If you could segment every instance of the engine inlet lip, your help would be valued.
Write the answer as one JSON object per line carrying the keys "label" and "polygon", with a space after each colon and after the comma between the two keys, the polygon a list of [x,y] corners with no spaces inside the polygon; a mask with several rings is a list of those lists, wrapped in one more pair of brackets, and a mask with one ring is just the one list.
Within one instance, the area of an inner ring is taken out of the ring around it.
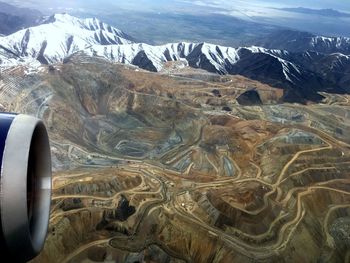
{"label": "engine inlet lip", "polygon": [[[45,126],[42,121],[33,117],[22,115],[17,115],[14,119],[8,132],[3,153],[1,172],[0,190],[1,226],[3,238],[7,248],[12,255],[19,261],[27,261],[35,257],[42,250],[46,238],[49,220],[51,193],[51,159],[49,141],[48,135]],[[29,189],[33,190],[32,195],[28,195]]]}

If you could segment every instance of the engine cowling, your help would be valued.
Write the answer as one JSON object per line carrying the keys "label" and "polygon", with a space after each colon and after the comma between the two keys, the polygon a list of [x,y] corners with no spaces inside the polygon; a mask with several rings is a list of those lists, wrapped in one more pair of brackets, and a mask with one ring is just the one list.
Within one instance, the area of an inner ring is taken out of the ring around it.
{"label": "engine cowling", "polygon": [[17,261],[25,262],[35,257],[43,248],[47,233],[50,212],[51,190],[51,159],[49,141],[48,135],[45,126],[41,120],[30,116],[5,113],[0,113],[0,159],[1,167],[0,190],[0,236],[1,254],[9,256]]}

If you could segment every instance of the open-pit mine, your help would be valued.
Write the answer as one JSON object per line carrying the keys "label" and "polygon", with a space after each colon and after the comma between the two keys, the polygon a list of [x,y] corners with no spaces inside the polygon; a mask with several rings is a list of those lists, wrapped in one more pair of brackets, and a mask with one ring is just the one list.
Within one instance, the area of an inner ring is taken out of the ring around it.
{"label": "open-pit mine", "polygon": [[322,103],[292,104],[282,102],[283,90],[237,75],[221,76],[169,62],[161,73],[151,73],[132,66],[111,63],[99,58],[89,58],[79,54],[57,64],[35,68],[20,66],[4,70],[0,77],[0,110],[26,113],[43,119],[49,131],[54,170],[53,189],[49,234],[44,250],[32,263],[53,262],[129,262],[350,262],[350,96],[324,93]]}

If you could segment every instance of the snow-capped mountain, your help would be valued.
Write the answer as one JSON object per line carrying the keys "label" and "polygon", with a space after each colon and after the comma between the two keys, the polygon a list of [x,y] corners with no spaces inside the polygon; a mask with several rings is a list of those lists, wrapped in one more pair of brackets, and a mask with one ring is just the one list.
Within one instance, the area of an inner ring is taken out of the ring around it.
{"label": "snow-capped mountain", "polygon": [[[174,43],[158,46],[153,46],[145,44],[113,45],[106,46],[94,45],[83,51],[90,55],[95,55],[106,58],[111,61],[135,65],[147,70],[158,72],[162,69],[165,63],[171,61],[186,60],[191,67],[204,69],[208,71],[223,74],[238,74],[245,69],[240,66],[244,63],[247,68],[247,62],[250,58],[259,56],[266,59],[274,60],[275,64],[271,64],[271,67],[275,66],[279,68],[277,74],[282,74],[278,77],[292,83],[297,80],[299,74],[301,74],[301,69],[297,66],[279,57],[286,56],[289,52],[278,50],[270,50],[258,47],[242,47],[238,48],[226,47],[205,43],[184,43]],[[255,58],[250,60],[257,66]]]}
{"label": "snow-capped mountain", "polygon": [[[234,48],[204,43],[175,43],[159,46],[153,46],[145,44],[133,44],[124,45],[112,45],[106,46],[94,45],[84,51],[85,54],[99,56],[111,61],[135,65],[139,67],[147,70],[156,72],[161,70],[166,62],[170,61],[185,60],[189,66],[202,69],[219,74],[239,74],[274,86],[284,88],[286,91],[285,101],[298,101],[311,100],[316,101],[322,98],[317,92],[322,91],[339,93],[350,92],[349,85],[350,84],[346,77],[350,69],[350,56],[339,54],[328,55],[312,52],[294,53],[282,50],[275,50],[252,46],[253,47],[246,47]],[[340,73],[342,68],[343,73]]]}
{"label": "snow-capped mountain", "polygon": [[258,39],[251,44],[262,46],[268,48],[280,49],[287,50],[293,52],[300,52],[311,51],[328,54],[335,53],[341,53],[346,55],[350,55],[350,38],[346,37],[331,37],[317,36],[307,32],[303,32],[292,30],[280,30],[273,33],[264,39]]}
{"label": "snow-capped mountain", "polygon": [[239,74],[286,90],[284,99],[288,101],[297,102],[312,100],[316,101],[322,98],[317,91],[335,92],[339,93],[350,92],[349,85],[350,80],[345,76],[350,70],[350,57],[342,54],[335,54],[329,55],[313,52],[306,52],[296,53],[275,49],[269,49],[255,46],[249,47],[234,48],[204,43],[174,43],[158,46],[153,46],[141,43],[134,43],[131,37],[119,30],[96,19],[79,19],[66,14],[59,14],[48,18],[44,24],[19,31],[11,35],[0,38],[0,66],[10,65],[35,61],[45,64],[67,61],[70,56],[78,52],[82,52],[90,56],[98,56],[111,61],[134,65],[147,70],[156,72],[162,70],[166,62],[172,61],[183,60],[187,62],[189,66],[221,74]]}
{"label": "snow-capped mountain", "polygon": [[124,44],[132,43],[131,38],[121,31],[102,22],[97,19],[81,19],[65,14],[57,14],[50,17],[41,25],[22,30],[8,36],[0,37],[0,56],[15,57],[20,58],[25,60],[34,58],[38,60],[42,63],[51,63],[60,61],[65,57],[96,44],[101,45]]}

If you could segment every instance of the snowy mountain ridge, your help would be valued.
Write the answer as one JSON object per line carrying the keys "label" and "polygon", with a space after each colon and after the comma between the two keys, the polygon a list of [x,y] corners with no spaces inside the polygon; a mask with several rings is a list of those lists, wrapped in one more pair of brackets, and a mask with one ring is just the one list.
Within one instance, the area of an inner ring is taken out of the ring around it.
{"label": "snowy mountain ridge", "polygon": [[254,41],[253,40],[253,44],[266,47],[266,48],[285,49],[294,52],[302,52],[309,51],[322,53],[326,54],[337,53],[341,53],[346,55],[350,55],[350,38],[341,36],[342,37],[331,37],[319,36],[312,34],[308,32],[303,32],[292,30],[278,30],[265,38]]}
{"label": "snowy mountain ridge", "polygon": [[85,49],[92,45],[96,45],[129,44],[133,42],[126,34],[121,31],[102,22],[97,19],[82,19],[76,18],[67,14],[57,14],[50,17],[41,25],[21,30],[8,36],[0,37],[0,55],[8,58],[14,58],[27,60],[33,58],[37,59],[42,63],[53,63],[59,61],[68,56],[74,53]]}
{"label": "snowy mountain ridge", "polygon": [[[305,52],[295,53],[284,50],[270,49],[256,46],[235,48],[205,43],[191,43],[183,42],[154,46],[142,43],[135,43],[131,37],[119,30],[96,19],[81,19],[65,14],[59,14],[50,17],[41,25],[22,30],[8,36],[0,37],[0,67],[3,68],[24,63],[34,63],[49,64],[63,62],[75,53],[82,52],[89,56],[99,56],[109,61],[134,65],[147,70],[157,72],[162,70],[166,62],[182,60],[187,62],[190,67],[203,69],[217,74],[239,74],[287,90],[286,95],[290,101],[303,99],[310,100],[320,100],[321,96],[317,95],[317,91],[338,92],[344,93],[348,88],[348,80],[345,76],[348,69],[350,70],[350,60],[344,54],[334,54],[328,55],[315,52]],[[339,75],[339,71],[344,71],[345,75]]]}
{"label": "snowy mountain ridge", "polygon": [[0,62],[2,66],[15,64],[21,61],[26,62],[36,60],[43,64],[47,64],[61,62],[67,57],[77,52],[81,51],[89,55],[103,57],[111,61],[135,65],[148,70],[155,71],[161,71],[165,62],[183,59],[188,60],[190,66],[201,68],[222,74],[226,74],[230,73],[230,68],[238,62],[241,58],[250,53],[263,53],[275,57],[281,64],[281,68],[286,79],[291,82],[293,81],[290,75],[289,68],[297,69],[297,66],[293,65],[289,62],[279,57],[288,52],[279,50],[270,50],[260,47],[238,48],[226,47],[205,43],[174,43],[158,46],[153,46],[141,43],[134,43],[130,37],[121,31],[100,21],[95,18],[81,19],[67,14],[56,14],[45,20],[43,24],[19,31],[11,35],[0,38]]}

